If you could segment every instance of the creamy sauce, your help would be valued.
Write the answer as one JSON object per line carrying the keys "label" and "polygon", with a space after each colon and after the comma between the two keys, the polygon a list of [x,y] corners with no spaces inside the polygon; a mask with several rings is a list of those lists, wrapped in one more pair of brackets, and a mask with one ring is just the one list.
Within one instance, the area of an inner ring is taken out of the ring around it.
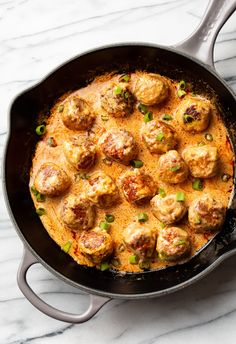
{"label": "creamy sauce", "polygon": [[[227,208],[233,186],[231,177],[228,182],[222,182],[221,177],[224,172],[233,175],[233,155],[226,130],[220,118],[220,112],[215,105],[209,128],[201,133],[192,134],[184,131],[177,124],[174,117],[174,112],[181,100],[177,95],[177,82],[166,78],[170,88],[169,98],[159,105],[147,108],[153,112],[154,119],[161,119],[164,114],[170,114],[174,119],[166,122],[175,128],[179,139],[177,149],[180,154],[186,146],[193,145],[203,141],[208,144],[217,147],[220,159],[220,168],[216,177],[204,180],[204,191],[193,191],[192,184],[193,178],[189,176],[188,180],[176,185],[164,183],[157,179],[157,163],[159,155],[151,154],[142,141],[140,133],[140,129],[143,123],[143,116],[136,107],[131,115],[125,118],[115,118],[110,116],[108,121],[102,121],[103,111],[100,106],[99,99],[101,91],[112,79],[117,80],[117,76],[107,75],[96,79],[86,87],[75,92],[75,93],[91,101],[97,115],[95,123],[90,133],[97,140],[102,133],[111,128],[116,127],[124,128],[132,133],[139,147],[139,153],[138,158],[144,162],[142,169],[153,178],[158,188],[163,188],[168,194],[183,190],[185,194],[187,207],[197,197],[208,192],[223,203]],[[46,214],[40,217],[48,233],[59,246],[63,247],[69,240],[73,243],[68,253],[79,263],[92,266],[92,264],[79,253],[77,242],[81,233],[67,228],[60,219],[60,209],[63,198],[70,193],[79,193],[88,187],[88,181],[78,178],[79,172],[69,164],[64,155],[62,148],[62,143],[68,136],[79,135],[78,131],[69,130],[63,125],[60,112],[57,111],[59,105],[68,95],[60,99],[52,109],[47,122],[47,132],[39,142],[36,149],[31,171],[30,186],[33,185],[35,176],[40,166],[45,162],[52,162],[62,166],[73,181],[72,185],[63,196],[51,198],[47,197],[44,203],[40,203],[33,197],[35,208],[41,207],[45,208]],[[149,218],[148,225],[158,230],[160,223],[152,214],[149,203],[144,206],[133,206],[125,200],[120,189],[121,202],[117,205],[105,210],[97,208],[95,226],[99,226],[100,221],[104,220],[105,214],[109,213],[115,215],[115,220],[110,226],[109,231],[114,241],[114,255],[120,259],[121,264],[117,269],[123,271],[136,272],[141,271],[138,265],[129,264],[130,251],[118,252],[118,248],[123,241],[122,236],[123,229],[133,221],[137,221],[137,215],[141,212],[147,213]],[[113,178],[120,188],[118,180],[121,174],[130,168],[114,161],[110,167],[102,161],[104,157],[98,146],[98,151],[95,165],[85,174],[89,174],[97,170],[102,170]],[[177,225],[186,230],[190,235],[192,243],[191,257],[209,240],[215,235],[213,234],[195,234],[188,224],[187,216]],[[156,254],[151,261],[151,269],[157,269],[177,263],[173,262],[160,261]],[[51,147],[46,144],[49,137],[54,137],[57,147]],[[207,142],[204,138],[205,132],[213,134],[213,142]],[[213,105],[215,100],[211,99]]]}

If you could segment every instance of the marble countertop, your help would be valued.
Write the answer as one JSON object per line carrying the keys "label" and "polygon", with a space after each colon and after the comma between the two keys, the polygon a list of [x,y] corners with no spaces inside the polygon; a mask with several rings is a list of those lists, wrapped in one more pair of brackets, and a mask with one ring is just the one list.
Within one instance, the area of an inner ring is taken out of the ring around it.
{"label": "marble countertop", "polygon": [[[0,199],[0,344],[30,343],[34,344],[87,343],[164,344],[190,342],[191,344],[208,343],[220,344],[234,343],[236,339],[236,256],[227,260],[203,280],[192,286],[171,295],[152,300],[130,301],[113,300],[103,307],[92,320],[81,325],[71,325],[54,320],[39,312],[23,297],[16,283],[16,275],[23,249],[22,243],[16,233],[8,215],[1,191]],[[76,0],[53,0],[49,1],[37,0],[0,0],[0,148],[0,155],[2,159],[7,130],[7,113],[10,102],[19,92],[34,84],[50,71],[62,62],[87,49],[112,42],[141,41],[170,45],[178,42],[189,35],[200,21],[207,4],[207,0]],[[57,279],[38,263],[29,271],[29,281],[33,288],[44,300],[61,309],[78,313],[85,309],[88,302],[87,295]],[[216,70],[236,92],[236,13],[234,13],[222,29],[216,43],[214,57]]]}

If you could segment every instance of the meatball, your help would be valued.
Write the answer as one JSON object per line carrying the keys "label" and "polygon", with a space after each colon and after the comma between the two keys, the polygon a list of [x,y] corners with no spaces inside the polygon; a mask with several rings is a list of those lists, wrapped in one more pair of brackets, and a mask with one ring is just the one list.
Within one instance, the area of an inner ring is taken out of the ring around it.
{"label": "meatball", "polygon": [[124,129],[115,129],[115,128],[108,131],[101,137],[100,141],[100,145],[103,152],[107,157],[123,164],[128,165],[130,161],[136,157],[138,152],[138,148],[134,138],[131,133]]}
{"label": "meatball", "polygon": [[188,174],[188,168],[186,164],[179,154],[176,150],[171,150],[166,153],[160,156],[157,166],[157,169],[159,177],[162,181],[172,184],[175,184],[183,182],[187,178]]}
{"label": "meatball", "polygon": [[226,209],[220,201],[216,200],[209,194],[206,194],[194,200],[191,204],[189,208],[189,214],[188,218],[191,226],[196,232],[204,233],[205,232],[218,230],[220,228],[224,221]]}
{"label": "meatball", "polygon": [[50,197],[57,196],[61,194],[70,186],[71,182],[71,181],[67,174],[62,168],[57,165],[53,163],[46,163],[42,164],[37,173],[35,178],[34,185],[37,190],[38,191],[42,194]]}
{"label": "meatball", "polygon": [[157,74],[149,73],[137,73],[137,78],[134,79],[134,83],[132,88],[134,95],[139,102],[145,105],[149,106],[153,105],[158,104],[167,98],[169,89],[166,81],[164,78]]}
{"label": "meatball", "polygon": [[61,209],[61,218],[65,225],[72,229],[77,230],[83,230],[88,229],[92,227],[94,223],[95,215],[94,206],[92,206],[90,202],[84,195],[79,195],[71,194],[64,199]]}
{"label": "meatball", "polygon": [[174,129],[170,126],[169,125],[159,121],[153,120],[145,124],[143,124],[141,131],[142,137],[147,147],[150,151],[152,153],[162,154],[168,151],[169,150],[174,149],[177,145],[177,135]]}
{"label": "meatball", "polygon": [[116,203],[118,202],[119,196],[118,188],[112,178],[108,175],[101,171],[100,171],[93,173],[88,180],[89,184],[90,184],[90,188],[88,191],[87,195],[90,201],[102,208],[106,208],[110,207]]}
{"label": "meatball", "polygon": [[136,222],[132,223],[126,228],[123,233],[123,239],[125,244],[127,248],[133,251],[137,254],[143,257],[151,257],[155,249],[156,241],[156,231],[153,229],[143,224],[142,224]]}
{"label": "meatball", "polygon": [[113,251],[113,247],[114,245],[111,237],[109,233],[108,234],[105,230],[101,230],[100,228],[96,228],[87,231],[83,231],[79,239],[78,244],[79,249],[82,255],[83,255],[88,259],[95,264],[99,264],[111,255]]}
{"label": "meatball", "polygon": [[176,222],[182,219],[186,213],[187,209],[185,204],[182,202],[177,201],[176,196],[175,194],[170,194],[163,198],[159,195],[157,195],[150,201],[151,207],[152,212],[156,218],[157,218],[162,222],[167,224],[171,224]]}
{"label": "meatball", "polygon": [[190,239],[188,233],[184,230],[178,227],[169,227],[163,229],[159,232],[156,249],[157,249],[158,255],[161,260],[173,261],[178,260],[185,257],[189,255],[191,250],[191,244]]}
{"label": "meatball", "polygon": [[108,114],[113,116],[114,117],[125,117],[132,113],[133,111],[134,100],[133,96],[130,91],[128,85],[126,85],[122,83],[117,83],[113,82],[102,92],[101,97],[101,106],[104,111]]}
{"label": "meatball", "polygon": [[212,109],[211,104],[208,100],[203,98],[197,97],[186,96],[182,101],[176,111],[176,119],[181,127],[186,131],[195,132],[201,132],[207,128],[209,124],[211,116]]}
{"label": "meatball", "polygon": [[63,143],[63,150],[68,162],[78,170],[91,168],[94,164],[96,156],[96,148],[92,141],[91,141],[87,135],[80,135],[75,137],[75,136],[68,139]]}
{"label": "meatball", "polygon": [[133,203],[137,205],[141,205],[146,202],[150,200],[155,194],[156,190],[156,187],[152,178],[148,175],[138,170],[130,170],[132,171],[128,171],[122,175],[120,179],[121,185],[124,195],[128,202]]}
{"label": "meatball", "polygon": [[61,117],[64,125],[69,129],[74,130],[85,130],[89,129],[93,125],[95,118],[95,114],[91,106],[88,101],[78,96],[73,95],[75,96],[68,97],[66,101],[65,101],[63,105],[63,109],[61,113]]}
{"label": "meatball", "polygon": [[205,146],[197,147],[199,146],[188,147],[182,152],[182,156],[189,168],[190,172],[193,177],[200,178],[209,178],[215,176],[217,172],[218,168],[219,157],[218,154],[217,149],[218,148],[206,145]]}

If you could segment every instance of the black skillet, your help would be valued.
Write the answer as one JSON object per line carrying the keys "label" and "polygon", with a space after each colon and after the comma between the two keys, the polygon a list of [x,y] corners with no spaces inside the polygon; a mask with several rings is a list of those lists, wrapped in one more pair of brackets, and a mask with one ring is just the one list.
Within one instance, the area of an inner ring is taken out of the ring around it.
{"label": "black skillet", "polygon": [[[202,278],[227,257],[236,252],[236,234],[235,193],[234,189],[223,230],[187,263],[162,270],[123,275],[110,271],[102,272],[95,269],[79,266],[69,255],[65,254],[55,242],[50,238],[37,215],[28,189],[29,175],[32,154],[38,138],[34,134],[38,114],[42,111],[47,111],[56,99],[66,91],[82,87],[94,77],[102,73],[116,70],[122,72],[140,69],[157,72],[172,78],[181,79],[186,77],[198,84],[199,88],[209,87],[209,92],[215,92],[218,96],[218,100],[223,110],[222,117],[227,128],[233,149],[236,149],[235,123],[236,107],[236,100],[232,91],[214,70],[213,61],[213,49],[216,36],[224,23],[236,8],[236,0],[211,0],[203,19],[196,31],[185,41],[174,47],[168,48],[152,44],[136,43],[117,44],[96,49],[87,52],[64,64],[53,72],[38,84],[20,94],[14,101],[10,110],[10,130],[4,158],[4,186],[6,201],[11,218],[20,237],[24,244],[25,251],[18,273],[18,283],[21,290],[26,297],[33,305],[46,314],[59,320],[76,323],[80,323],[88,320],[107,302],[113,298],[128,299],[140,299],[160,296],[180,289]],[[87,311],[81,315],[70,314],[56,309],[45,303],[35,294],[27,283],[26,276],[29,267],[40,261],[48,270],[66,282],[90,294],[90,305]]]}

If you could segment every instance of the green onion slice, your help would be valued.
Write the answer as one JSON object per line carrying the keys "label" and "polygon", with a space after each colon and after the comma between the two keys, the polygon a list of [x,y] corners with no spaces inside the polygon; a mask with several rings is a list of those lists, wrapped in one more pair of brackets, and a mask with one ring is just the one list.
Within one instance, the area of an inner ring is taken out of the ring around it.
{"label": "green onion slice", "polygon": [[104,113],[104,114],[101,115],[102,122],[103,121],[108,121],[109,119],[109,115]]}
{"label": "green onion slice", "polygon": [[124,74],[120,76],[119,81],[129,82],[130,78],[131,77],[127,74]]}
{"label": "green onion slice", "polygon": [[42,194],[38,192],[36,196],[36,200],[39,202],[44,202],[46,198],[45,195]]}
{"label": "green onion slice", "polygon": [[205,145],[205,142],[201,141],[202,142],[198,142],[197,145],[198,146],[200,147]]}
{"label": "green onion slice", "polygon": [[138,262],[138,257],[135,255],[131,255],[130,257],[129,255],[129,260],[130,264],[137,264]]}
{"label": "green onion slice", "polygon": [[186,82],[183,80],[181,80],[178,85],[180,89],[185,89],[186,87]]}
{"label": "green onion slice", "polygon": [[119,267],[121,264],[120,259],[115,257],[111,260],[111,264],[116,267]]}
{"label": "green onion slice", "polygon": [[125,250],[125,246],[122,242],[118,247],[118,252],[123,252]]}
{"label": "green onion slice", "polygon": [[100,266],[100,270],[103,271],[105,271],[109,269],[109,263],[107,262],[102,262]]}
{"label": "green onion slice", "polygon": [[44,125],[39,125],[40,126],[36,127],[36,130],[35,130],[38,136],[39,135],[40,136],[45,134],[46,132],[46,126]]}
{"label": "green onion slice", "polygon": [[131,160],[130,163],[132,167],[137,168],[141,168],[143,166],[143,162],[140,160]]}
{"label": "green onion slice", "polygon": [[139,262],[139,268],[144,270],[148,270],[150,267],[150,261],[146,259]]}
{"label": "green onion slice", "polygon": [[160,222],[160,226],[162,230],[163,229],[166,227],[166,224],[162,222]]}
{"label": "green onion slice", "polygon": [[40,216],[47,214],[46,213],[45,209],[40,207],[36,209],[36,213]]}
{"label": "green onion slice", "polygon": [[173,245],[175,246],[179,246],[186,245],[187,244],[185,240],[179,240],[178,242]]}
{"label": "green onion slice", "polygon": [[110,224],[104,221],[101,221],[99,225],[99,227],[103,230],[108,230],[110,225],[108,225]]}
{"label": "green onion slice", "polygon": [[164,117],[163,115],[162,120],[169,121],[173,119],[173,117],[172,116],[168,114],[164,114]]}
{"label": "green onion slice", "polygon": [[57,145],[55,139],[53,137],[49,137],[47,140],[47,145],[51,147],[56,147]]}
{"label": "green onion slice", "polygon": [[110,214],[106,214],[105,217],[106,222],[110,223],[114,222],[115,218],[114,215]]}
{"label": "green onion slice", "polygon": [[162,141],[164,138],[165,137],[163,133],[159,133],[156,137],[157,142],[158,141]]}
{"label": "green onion slice", "polygon": [[118,95],[122,93],[122,88],[119,86],[117,86],[114,91],[115,94]]}
{"label": "green onion slice", "polygon": [[181,168],[181,166],[175,166],[171,168],[170,169],[171,172],[176,172],[180,170]]}
{"label": "green onion slice", "polygon": [[182,202],[185,201],[185,196],[184,192],[177,192],[176,195],[176,199],[178,202]]}
{"label": "green onion slice", "polygon": [[232,177],[228,174],[226,173],[222,175],[221,178],[223,182],[226,182]]}
{"label": "green onion slice", "polygon": [[62,104],[61,103],[58,107],[58,112],[63,112],[64,108],[64,105]]}
{"label": "green onion slice", "polygon": [[142,213],[138,214],[138,221],[141,222],[146,222],[148,219],[148,215],[145,213]]}
{"label": "green onion slice", "polygon": [[68,253],[72,245],[72,243],[73,242],[69,241],[62,247],[62,250],[66,253]]}
{"label": "green onion slice", "polygon": [[145,106],[145,105],[140,103],[138,106],[138,110],[143,114],[146,114],[148,111],[147,106]]}
{"label": "green onion slice", "polygon": [[201,218],[200,218],[199,214],[196,214],[194,220],[195,224],[201,224],[202,222]]}
{"label": "green onion slice", "polygon": [[179,98],[181,98],[186,95],[186,93],[183,89],[179,88],[177,91],[177,94]]}
{"label": "green onion slice", "polygon": [[192,183],[192,188],[195,190],[202,190],[203,188],[203,183],[200,179],[196,178],[195,178]]}
{"label": "green onion slice", "polygon": [[158,193],[163,199],[166,195],[166,193],[164,189],[163,188],[159,188],[158,191]]}
{"label": "green onion slice", "polygon": [[124,98],[127,99],[130,97],[130,94],[127,90],[124,94]]}
{"label": "green onion slice", "polygon": [[188,114],[184,114],[183,117],[184,124],[185,123],[192,123],[194,121],[194,117]]}
{"label": "green onion slice", "polygon": [[205,139],[208,141],[213,141],[213,137],[210,133],[206,133],[205,135]]}
{"label": "green onion slice", "polygon": [[147,112],[144,116],[144,121],[145,123],[149,122],[153,120],[153,117],[152,112]]}

